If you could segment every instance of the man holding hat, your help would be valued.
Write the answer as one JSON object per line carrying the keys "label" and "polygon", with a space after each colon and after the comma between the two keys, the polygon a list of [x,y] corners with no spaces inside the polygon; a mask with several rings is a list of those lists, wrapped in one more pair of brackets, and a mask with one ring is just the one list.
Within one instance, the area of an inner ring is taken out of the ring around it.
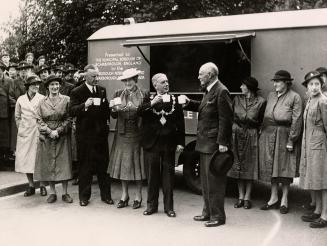
{"label": "man holding hat", "polygon": [[[225,224],[226,218],[224,207],[224,202],[226,182],[226,172],[220,175],[216,175],[210,170],[211,160],[214,152],[218,151],[224,153],[230,150],[231,145],[233,114],[232,105],[228,89],[218,80],[218,68],[214,63],[210,62],[200,66],[198,79],[200,80],[201,88],[206,92],[201,102],[187,99],[187,106],[183,109],[199,112],[198,119],[197,139],[195,151],[200,152],[200,171],[202,188],[202,192],[204,200],[204,205],[202,214],[194,217],[194,221],[207,221],[204,226],[209,227],[219,226]],[[230,157],[225,160],[229,161]]]}
{"label": "man holding hat", "polygon": [[91,64],[84,67],[86,82],[78,87],[73,89],[70,96],[71,100],[69,105],[71,116],[76,117],[76,132],[78,159],[80,167],[79,170],[79,198],[81,206],[87,206],[91,195],[92,176],[94,171],[96,172],[102,201],[108,204],[113,204],[113,200],[111,198],[110,179],[107,173],[108,159],[108,147],[109,121],[110,115],[109,104],[107,100],[106,91],[104,87],[97,85],[98,68],[95,65]]}
{"label": "man holding hat", "polygon": [[142,107],[143,130],[141,143],[144,150],[144,157],[148,181],[148,189],[147,208],[143,214],[150,215],[158,211],[159,187],[162,182],[163,197],[164,201],[164,210],[168,217],[176,217],[173,201],[173,186],[174,174],[175,152],[182,152],[185,145],[185,127],[183,110],[175,95],[169,94],[169,84],[167,76],[161,72],[152,76],[152,83],[156,91],[156,95],[145,98]]}

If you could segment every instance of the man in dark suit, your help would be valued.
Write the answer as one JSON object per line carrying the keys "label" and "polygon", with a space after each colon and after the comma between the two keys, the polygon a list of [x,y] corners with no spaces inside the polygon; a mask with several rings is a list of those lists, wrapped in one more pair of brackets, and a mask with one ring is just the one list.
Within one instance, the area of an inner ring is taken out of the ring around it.
{"label": "man in dark suit", "polygon": [[109,156],[108,149],[109,117],[110,113],[109,106],[106,96],[106,90],[97,84],[98,69],[93,64],[85,66],[85,76],[86,82],[72,90],[71,95],[70,108],[70,112],[73,117],[76,117],[76,132],[78,157],[80,166],[79,175],[79,198],[81,206],[87,206],[91,195],[92,173],[96,172],[101,194],[101,200],[108,204],[113,204],[113,200],[111,198],[110,179],[107,173],[108,157]]}
{"label": "man in dark suit", "polygon": [[177,99],[174,95],[168,94],[169,90],[169,85],[168,80],[165,74],[160,73],[153,76],[152,81],[153,85],[157,92],[155,96],[146,96],[141,107],[143,124],[143,128],[141,144],[144,150],[144,157],[147,174],[148,186],[147,208],[143,214],[150,215],[158,211],[158,206],[159,188],[161,182],[162,186],[164,201],[164,210],[168,217],[176,217],[173,205],[173,188],[175,156],[175,152],[183,150],[185,143],[185,127],[183,110]]}
{"label": "man in dark suit", "polygon": [[200,173],[204,203],[202,214],[194,217],[194,221],[206,221],[205,226],[210,227],[225,224],[226,218],[224,207],[224,201],[226,182],[226,176],[215,176],[209,171],[210,159],[215,150],[219,149],[220,152],[225,152],[230,148],[232,129],[232,122],[233,116],[232,105],[228,89],[218,80],[218,69],[216,65],[210,62],[201,66],[198,78],[205,93],[201,102],[187,99],[187,105],[184,109],[199,112],[198,119],[196,151],[200,152]]}

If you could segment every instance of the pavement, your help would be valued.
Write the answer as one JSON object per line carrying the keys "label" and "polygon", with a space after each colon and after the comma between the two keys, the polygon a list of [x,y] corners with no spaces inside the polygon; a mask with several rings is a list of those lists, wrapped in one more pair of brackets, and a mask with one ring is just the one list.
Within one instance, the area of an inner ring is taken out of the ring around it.
{"label": "pavement", "polygon": [[[226,225],[212,228],[205,228],[202,222],[196,222],[191,218],[201,212],[203,201],[201,196],[189,192],[183,184],[181,175],[176,176],[176,188],[174,194],[176,218],[169,218],[163,213],[162,193],[160,193],[158,213],[148,216],[141,215],[146,206],[144,200],[140,209],[134,211],[130,206],[118,210],[115,205],[108,205],[100,201],[100,193],[96,183],[92,187],[92,196],[88,207],[80,207],[78,201],[78,191],[77,186],[69,186],[68,190],[74,200],[73,204],[67,204],[61,201],[61,187],[57,184],[58,200],[55,204],[48,204],[45,197],[41,197],[38,193],[30,197],[23,197],[23,192],[0,198],[0,231],[1,245],[12,246],[26,245],[41,246],[69,245],[90,246],[111,245],[156,246],[178,246],[182,245],[193,246],[232,246],[236,245],[249,246],[326,246],[327,238],[326,229],[310,229],[307,223],[301,222],[300,217],[304,211],[293,203],[289,214],[281,215],[278,210],[261,211],[259,208],[264,202],[260,196],[253,200],[254,207],[249,210],[232,208],[236,198],[228,195],[225,202],[225,206],[227,217]],[[112,185],[112,196],[116,204],[120,198],[121,186],[115,181]],[[135,190],[135,186],[131,184],[130,189],[131,201]],[[146,200],[146,188],[144,185],[143,194],[143,199]]]}

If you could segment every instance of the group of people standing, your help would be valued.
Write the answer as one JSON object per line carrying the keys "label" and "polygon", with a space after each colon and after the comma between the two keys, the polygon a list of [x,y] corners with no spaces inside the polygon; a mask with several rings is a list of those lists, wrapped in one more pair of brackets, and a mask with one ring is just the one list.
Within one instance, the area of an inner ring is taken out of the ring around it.
{"label": "group of people standing", "polygon": [[[176,217],[173,199],[173,188],[175,153],[183,151],[185,144],[185,130],[183,109],[198,112],[198,123],[196,149],[200,154],[200,169],[204,206],[201,214],[194,217],[194,221],[205,221],[205,226],[210,227],[223,225],[226,221],[224,206],[225,189],[227,176],[237,179],[239,196],[233,207],[249,209],[252,207],[251,196],[253,181],[258,180],[271,183],[270,200],[260,208],[266,210],[279,208],[281,215],[289,212],[288,197],[289,187],[295,177],[300,176],[300,187],[311,191],[313,211],[301,217],[303,221],[310,222],[310,227],[319,228],[327,226],[327,166],[325,160],[327,156],[327,113],[326,80],[327,69],[320,68],[305,75],[303,85],[308,89],[304,104],[299,94],[291,89],[293,79],[288,71],[282,70],[276,72],[272,79],[274,91],[269,94],[266,100],[258,95],[259,83],[253,76],[243,79],[241,87],[242,93],[231,100],[228,89],[218,78],[219,71],[217,66],[210,62],[200,66],[198,79],[205,94],[201,101],[190,100],[185,94],[179,97],[169,93],[169,82],[167,76],[162,73],[155,74],[151,81],[156,93],[151,94],[137,86],[139,72],[136,68],[126,69],[119,78],[123,84],[122,89],[116,91],[108,102],[106,89],[98,85],[98,68],[91,64],[86,66],[83,71],[83,79],[73,86],[59,73],[65,70],[58,68],[56,73],[44,64],[39,65],[35,70],[37,74],[31,73],[33,66],[24,61],[18,67],[22,78],[20,83],[13,83],[5,74],[6,68],[5,64],[0,63],[1,90],[7,93],[8,111],[1,108],[0,115],[8,118],[14,105],[14,115],[17,128],[16,161],[16,171],[26,173],[29,183],[29,187],[23,196],[35,195],[34,179],[41,181],[41,195],[47,195],[45,184],[49,182],[51,192],[46,202],[53,203],[57,200],[55,182],[61,182],[63,187],[62,201],[72,204],[73,200],[67,191],[68,181],[73,178],[72,167],[72,160],[77,159],[79,164],[78,172],[79,198],[80,206],[88,206],[91,195],[91,188],[93,173],[97,175],[100,191],[101,200],[108,205],[115,204],[111,197],[110,178],[121,180],[122,193],[117,208],[128,207],[130,197],[129,190],[129,182],[136,182],[136,192],[132,207],[137,210],[142,205],[142,182],[147,178],[147,207],[143,214],[148,215],[158,212],[159,185],[162,185],[165,213],[170,217]],[[108,141],[110,117],[117,119],[113,143],[109,154]],[[72,66],[65,71],[72,80],[75,71]],[[278,193],[279,183],[282,187],[282,198],[279,202]],[[9,124],[0,117],[0,125]],[[22,90],[16,96],[12,91]]]}
{"label": "group of people standing", "polygon": [[[327,69],[321,67],[306,74],[302,85],[307,88],[306,97],[303,104],[300,95],[291,89],[293,79],[288,71],[283,70],[277,71],[272,79],[274,91],[270,92],[266,100],[256,94],[259,89],[257,80],[252,77],[245,79],[241,85],[242,95],[235,97],[233,103],[234,119],[233,128],[232,145],[234,156],[234,164],[227,175],[238,180],[239,198],[233,207],[240,208],[250,209],[252,205],[251,200],[251,193],[253,181],[258,180],[271,183],[271,191],[269,201],[262,206],[261,210],[279,209],[281,214],[286,214],[289,210],[288,194],[290,185],[295,177],[300,177],[300,187],[306,190],[310,190],[312,199],[310,212],[301,217],[304,222],[311,222],[309,227],[318,228],[327,227],[327,167],[326,163],[327,147],[327,100],[326,87]],[[281,184],[282,196],[280,202],[278,195],[279,184]]]}

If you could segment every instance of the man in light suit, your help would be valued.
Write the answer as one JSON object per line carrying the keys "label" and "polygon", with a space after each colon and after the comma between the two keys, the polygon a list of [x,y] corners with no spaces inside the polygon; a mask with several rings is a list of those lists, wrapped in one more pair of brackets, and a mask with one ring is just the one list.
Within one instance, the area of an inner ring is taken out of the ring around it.
{"label": "man in light suit", "polygon": [[113,204],[113,200],[111,198],[110,179],[107,173],[108,159],[109,155],[108,150],[109,117],[110,113],[109,106],[106,95],[106,90],[97,84],[98,68],[91,64],[86,66],[84,70],[86,82],[72,90],[70,97],[70,110],[71,116],[76,117],[76,133],[78,157],[80,166],[79,175],[79,198],[81,206],[87,206],[91,195],[91,188],[93,171],[97,174],[101,197],[102,201],[108,204]]}
{"label": "man in light suit", "polygon": [[205,93],[201,102],[187,99],[187,104],[184,109],[199,112],[198,119],[196,151],[200,152],[200,173],[204,203],[202,214],[194,217],[194,221],[206,221],[204,226],[211,227],[225,224],[226,218],[224,207],[224,200],[226,184],[226,175],[216,176],[211,173],[209,169],[211,155],[218,149],[221,152],[226,152],[230,148],[232,132],[232,122],[233,116],[232,105],[228,89],[218,80],[218,67],[213,63],[209,62],[201,66],[198,78]]}

